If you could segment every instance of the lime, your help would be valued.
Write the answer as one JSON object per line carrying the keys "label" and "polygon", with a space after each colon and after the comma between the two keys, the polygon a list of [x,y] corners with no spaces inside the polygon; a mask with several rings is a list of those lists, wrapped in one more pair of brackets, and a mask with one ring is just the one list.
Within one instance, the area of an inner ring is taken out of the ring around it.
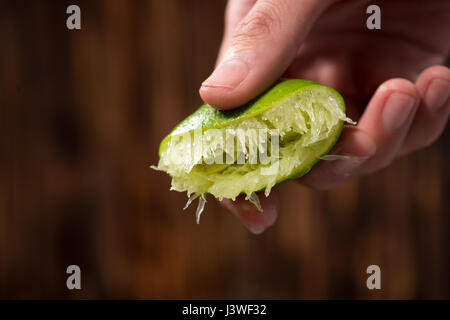
{"label": "lime", "polygon": [[197,221],[204,206],[205,199],[204,194],[211,194],[219,199],[226,198],[234,199],[240,194],[246,194],[246,198],[260,208],[256,191],[264,190],[267,197],[273,185],[305,175],[318,160],[330,150],[336,142],[342,130],[344,121],[353,123],[345,114],[345,104],[340,94],[332,88],[308,80],[289,79],[279,81],[253,101],[239,108],[226,111],[217,110],[206,103],[179,124],[175,128],[160,144],[158,166],[153,168],[168,173],[172,178],[171,190],[187,191],[189,199],[187,206],[196,198],[200,198]]}

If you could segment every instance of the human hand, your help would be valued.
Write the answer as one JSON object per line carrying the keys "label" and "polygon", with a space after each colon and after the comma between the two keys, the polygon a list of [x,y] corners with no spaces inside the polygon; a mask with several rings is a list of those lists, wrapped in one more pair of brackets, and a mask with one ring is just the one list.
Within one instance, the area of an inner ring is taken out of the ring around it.
{"label": "human hand", "polygon": [[[387,166],[397,157],[428,146],[437,139],[445,128],[449,115],[450,69],[441,65],[449,53],[450,23],[450,1],[381,1],[377,3],[381,9],[381,30],[368,30],[365,25],[367,1],[255,0],[229,0],[226,13],[224,36],[215,71],[201,86],[200,94],[204,101],[220,109],[229,109],[244,104],[262,92],[280,77],[309,79],[333,87],[343,95],[347,105],[347,114],[359,123],[356,127],[345,126],[339,141],[331,153],[350,155],[351,160],[321,161],[308,174],[297,181],[320,190],[328,189],[354,176],[374,172]],[[240,199],[235,202],[225,200],[221,203],[239,217],[248,228],[255,233],[260,233],[275,222],[278,210],[276,193],[272,192],[268,198],[260,196],[264,214],[260,214],[253,206]]]}

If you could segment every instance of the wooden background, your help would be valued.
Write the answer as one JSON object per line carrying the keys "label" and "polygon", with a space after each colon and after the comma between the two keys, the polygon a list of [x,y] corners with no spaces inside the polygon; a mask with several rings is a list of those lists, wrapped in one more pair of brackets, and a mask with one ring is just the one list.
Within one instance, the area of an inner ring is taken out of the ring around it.
{"label": "wooden background", "polygon": [[[82,8],[82,31],[70,31],[65,28],[66,9],[73,1],[2,1],[0,10],[0,298],[326,298],[450,298],[449,143],[448,129],[434,146],[400,160],[382,172],[350,182],[330,192],[318,192],[290,183],[280,186],[282,196],[280,217],[276,225],[260,236],[251,235],[235,218],[210,200],[199,226],[195,225],[194,208],[182,211],[187,196],[169,190],[170,178],[147,167],[157,163],[157,144],[171,128],[199,105],[198,87],[212,70],[221,37],[225,2],[208,0],[136,1],[97,0],[75,1]],[[382,272],[382,291],[367,291],[365,268],[371,264],[380,265]],[[82,271],[82,291],[66,290],[66,266],[78,264]]]}

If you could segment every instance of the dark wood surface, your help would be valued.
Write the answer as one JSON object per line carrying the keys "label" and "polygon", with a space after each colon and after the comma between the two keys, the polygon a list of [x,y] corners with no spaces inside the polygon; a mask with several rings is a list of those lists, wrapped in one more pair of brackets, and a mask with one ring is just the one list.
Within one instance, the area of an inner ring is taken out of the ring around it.
{"label": "dark wood surface", "polygon": [[[450,298],[449,140],[448,129],[436,145],[394,162],[390,167],[376,174],[349,182],[329,192],[317,192],[290,182],[281,186],[281,213],[276,225],[260,236],[251,235],[235,218],[210,199],[200,225],[195,225],[194,208],[182,212],[186,195],[169,191],[170,178],[147,167],[157,163],[157,144],[171,128],[201,104],[197,88],[212,70],[221,38],[225,2],[205,0],[153,1],[76,1],[82,11],[82,31],[68,31],[65,26],[67,1],[0,1],[0,298],[292,298]],[[78,264],[82,271],[82,291],[69,291],[66,287],[66,266]],[[382,291],[369,291],[366,287],[366,266],[378,264],[382,271]]]}

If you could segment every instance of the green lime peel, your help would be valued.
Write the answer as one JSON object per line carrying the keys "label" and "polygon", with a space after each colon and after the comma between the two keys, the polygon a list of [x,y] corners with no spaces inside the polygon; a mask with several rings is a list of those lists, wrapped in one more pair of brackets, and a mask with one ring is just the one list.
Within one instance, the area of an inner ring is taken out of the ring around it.
{"label": "green lime peel", "polygon": [[[247,199],[262,211],[256,191],[263,191],[267,197],[274,186],[288,180],[300,177],[308,172],[319,159],[334,160],[341,159],[346,156],[326,155],[338,140],[344,123],[356,124],[345,115],[345,104],[340,94],[332,88],[307,80],[289,79],[278,82],[255,100],[239,108],[228,111],[220,111],[207,104],[203,105],[179,124],[175,128],[160,144],[158,166],[152,168],[169,174],[172,178],[171,190],[186,191],[189,199],[184,209],[188,207],[194,199],[200,198],[195,217],[198,223],[206,202],[205,194],[211,194],[219,199],[228,198],[234,200],[239,194],[245,194]],[[238,162],[239,155],[244,155],[247,161],[251,154],[273,154],[277,153],[270,162],[258,163],[248,161]],[[255,130],[264,131],[277,134],[251,144],[251,136],[243,138],[242,132],[251,132]],[[241,147],[228,150],[228,141]],[[270,143],[277,139],[278,145],[276,149]]]}

